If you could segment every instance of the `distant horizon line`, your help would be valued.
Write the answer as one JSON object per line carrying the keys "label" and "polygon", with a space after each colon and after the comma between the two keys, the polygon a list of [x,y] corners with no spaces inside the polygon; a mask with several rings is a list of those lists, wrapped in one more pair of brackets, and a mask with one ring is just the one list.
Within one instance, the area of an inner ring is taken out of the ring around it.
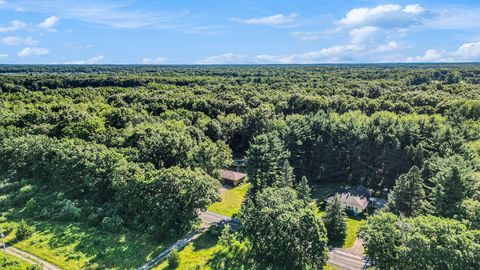
{"label": "distant horizon line", "polygon": [[366,62],[344,63],[312,63],[308,64],[294,63],[268,63],[240,64],[141,64],[143,63],[135,64],[128,64],[124,63],[120,64],[111,63],[99,64],[68,64],[56,63],[52,64],[48,63],[36,64],[30,63],[24,64],[20,64],[0,63],[0,66],[67,66],[71,67],[94,66],[148,66],[152,67],[171,66],[322,66],[329,65],[327,66],[338,65],[433,65],[448,65],[471,64],[480,64],[480,61],[476,61],[474,62]]}

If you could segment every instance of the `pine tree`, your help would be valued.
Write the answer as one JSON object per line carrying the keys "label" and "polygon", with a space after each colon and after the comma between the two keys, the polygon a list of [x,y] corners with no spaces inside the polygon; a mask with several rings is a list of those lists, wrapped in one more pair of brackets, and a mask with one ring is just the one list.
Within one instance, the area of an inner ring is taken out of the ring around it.
{"label": "pine tree", "polygon": [[345,220],[346,216],[344,207],[340,200],[338,194],[330,200],[327,205],[324,218],[323,218],[325,226],[327,230],[327,234],[329,241],[329,245],[342,245],[346,237],[346,224]]}
{"label": "pine tree", "polygon": [[436,211],[439,214],[446,217],[453,217],[456,215],[460,214],[460,205],[462,201],[465,197],[466,189],[465,184],[462,178],[462,174],[458,166],[453,166],[440,176],[435,187],[433,194]]}
{"label": "pine tree", "polygon": [[277,187],[287,185],[286,182],[290,185],[293,178],[293,172],[291,167],[288,162],[288,159],[290,155],[283,142],[280,138],[278,132],[270,132],[272,133],[263,134],[255,137],[247,153],[248,162],[247,167],[247,172],[251,185],[250,192],[253,196],[258,191],[268,187]]}
{"label": "pine tree", "polygon": [[405,216],[417,216],[425,210],[426,201],[425,200],[425,189],[423,180],[421,177],[421,172],[419,168],[414,166],[405,174],[400,175],[396,181],[396,184],[390,196],[389,201],[387,206],[389,210],[396,214],[401,214]]}
{"label": "pine tree", "polygon": [[306,177],[304,175],[301,179],[301,181],[297,184],[296,188],[298,193],[299,198],[303,200],[307,203],[311,202],[312,201],[311,196],[311,189],[308,183],[308,181]]}

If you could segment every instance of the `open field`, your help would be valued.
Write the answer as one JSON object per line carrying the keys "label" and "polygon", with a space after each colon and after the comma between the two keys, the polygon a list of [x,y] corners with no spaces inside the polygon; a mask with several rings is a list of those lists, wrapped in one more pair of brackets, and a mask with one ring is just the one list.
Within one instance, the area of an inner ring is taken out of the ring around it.
{"label": "open field", "polygon": [[[171,242],[156,243],[156,241],[146,235],[129,232],[110,233],[99,230],[91,229],[86,228],[80,224],[71,224],[58,222],[38,223],[32,222],[31,225],[35,227],[35,231],[31,237],[25,240],[18,242],[15,241],[15,230],[5,236],[7,243],[13,244],[15,247],[44,259],[58,266],[63,269],[69,270],[84,269],[130,269],[141,265],[150,259],[165,248]],[[2,224],[5,227],[14,227],[17,222],[10,222]]]}

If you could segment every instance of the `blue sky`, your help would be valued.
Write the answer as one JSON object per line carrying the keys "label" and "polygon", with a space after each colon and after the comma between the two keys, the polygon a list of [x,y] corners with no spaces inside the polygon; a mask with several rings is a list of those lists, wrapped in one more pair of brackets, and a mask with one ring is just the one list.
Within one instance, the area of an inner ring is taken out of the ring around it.
{"label": "blue sky", "polygon": [[206,64],[258,64],[400,62],[461,62],[480,61],[480,0],[435,1],[425,0],[400,1],[334,0],[167,0],[148,1],[144,0],[67,0],[63,1],[25,0],[0,0],[0,63],[7,64]]}

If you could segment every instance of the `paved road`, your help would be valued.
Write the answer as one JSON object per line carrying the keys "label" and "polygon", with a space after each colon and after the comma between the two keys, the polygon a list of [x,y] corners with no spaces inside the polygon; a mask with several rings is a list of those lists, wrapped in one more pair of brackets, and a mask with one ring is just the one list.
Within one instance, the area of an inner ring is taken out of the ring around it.
{"label": "paved road", "polygon": [[5,251],[9,254],[19,258],[28,262],[35,265],[40,265],[42,266],[44,270],[61,270],[61,268],[57,267],[57,266],[46,261],[38,257],[23,251],[19,249],[12,246],[8,246]]}
{"label": "paved road", "polygon": [[364,251],[363,246],[363,241],[357,238],[354,244],[351,248],[336,248],[329,252],[329,259],[327,263],[341,270],[363,270],[366,264],[366,260],[363,254]]}
{"label": "paved road", "polygon": [[211,226],[216,225],[222,222],[228,222],[231,226],[232,230],[237,230],[241,224],[238,221],[227,216],[225,216],[209,211],[207,211],[200,214],[199,217],[202,221],[202,227],[195,231],[191,234],[179,240],[175,243],[166,249],[152,260],[141,266],[136,270],[147,270],[151,269],[157,265],[167,257],[173,249],[180,250],[196,239],[205,231]]}

